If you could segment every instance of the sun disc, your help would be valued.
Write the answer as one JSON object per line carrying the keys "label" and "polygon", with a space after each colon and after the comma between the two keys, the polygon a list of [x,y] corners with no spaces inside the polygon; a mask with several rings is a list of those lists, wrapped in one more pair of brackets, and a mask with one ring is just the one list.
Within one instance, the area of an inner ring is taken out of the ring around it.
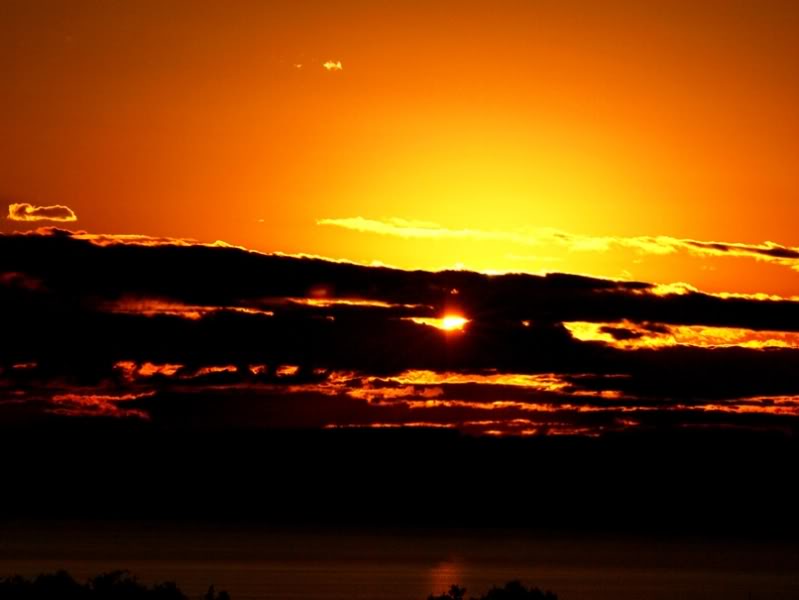
{"label": "sun disc", "polygon": [[462,330],[468,321],[467,319],[461,316],[455,315],[445,315],[441,321],[441,328],[447,331],[451,331]]}

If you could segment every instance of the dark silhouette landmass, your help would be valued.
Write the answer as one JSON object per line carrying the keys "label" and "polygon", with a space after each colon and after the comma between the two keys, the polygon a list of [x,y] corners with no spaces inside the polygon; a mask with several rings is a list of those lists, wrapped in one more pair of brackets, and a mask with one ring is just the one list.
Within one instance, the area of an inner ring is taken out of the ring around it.
{"label": "dark silhouette landmass", "polygon": [[[44,574],[28,579],[18,575],[0,579],[0,600],[190,600],[173,582],[162,582],[149,587],[139,582],[129,571],[115,571],[98,575],[90,579],[85,583],[80,583],[64,570],[49,574]],[[469,600],[558,600],[558,596],[550,591],[544,591],[534,587],[527,587],[517,579],[506,583],[503,587],[493,587],[484,595]],[[440,595],[430,595],[427,600],[466,600],[466,589],[454,583],[448,591]],[[232,600],[226,591],[216,591],[213,585],[199,600]]]}
{"label": "dark silhouette landmass", "polygon": [[[64,570],[49,574],[42,574],[32,579],[16,576],[0,579],[0,599],[5,600],[188,600],[187,596],[172,582],[159,583],[149,587],[141,583],[127,571],[115,571],[99,575],[84,583],[80,583]],[[230,600],[229,594],[224,591],[217,592],[212,585],[200,600]]]}
{"label": "dark silhouette landmass", "polygon": [[[517,580],[507,582],[503,587],[494,586],[485,594],[477,598],[472,597],[470,600],[558,600],[558,596],[550,591],[543,591],[536,587],[527,587],[521,582]],[[430,595],[427,600],[465,600],[466,589],[457,585],[452,585],[450,590],[440,595]]]}

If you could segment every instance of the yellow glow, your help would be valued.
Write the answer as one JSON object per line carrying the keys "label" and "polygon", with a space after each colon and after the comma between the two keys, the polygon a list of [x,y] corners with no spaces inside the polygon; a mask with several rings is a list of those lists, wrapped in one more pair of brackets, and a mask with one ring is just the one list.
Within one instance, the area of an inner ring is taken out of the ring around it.
{"label": "yellow glow", "polygon": [[[667,325],[660,331],[648,329],[631,321],[622,321],[617,323],[587,322],[564,322],[565,326],[575,338],[581,341],[603,342],[620,349],[658,348],[680,346],[695,346],[707,348],[722,347],[742,347],[755,349],[772,348],[799,348],[799,333],[782,331],[753,330],[744,328],[718,327],[699,325]],[[629,339],[615,339],[611,332],[603,330],[604,327],[618,328],[629,331],[632,335]]]}
{"label": "yellow glow", "polygon": [[462,330],[468,320],[460,316],[454,315],[446,315],[442,320],[441,324],[441,328],[447,331]]}
{"label": "yellow glow", "polygon": [[[226,241],[265,252],[305,253],[367,263],[377,261],[409,269],[443,269],[461,263],[467,270],[527,272],[559,271],[664,283],[684,281],[701,290],[796,295],[796,279],[786,270],[798,263],[790,249],[799,247],[796,160],[799,144],[796,25],[799,7],[797,2],[604,2],[600,11],[590,2],[372,2],[344,1],[333,10],[317,10],[317,3],[272,2],[205,3],[188,18],[179,18],[182,3],[109,3],[69,21],[71,43],[66,47],[62,12],[28,7],[4,11],[0,32],[5,87],[20,92],[4,95],[0,135],[27,145],[0,161],[3,195],[22,219],[47,216],[50,223],[68,220],[97,232],[124,232],[142,245],[156,245],[167,236]],[[37,222],[6,219],[3,205],[0,230],[11,231]],[[36,37],[36,51],[18,51],[28,35]],[[112,238],[94,235],[93,244],[112,244]]]}
{"label": "yellow glow", "polygon": [[463,330],[469,320],[459,315],[446,315],[441,318],[415,317],[411,317],[407,319],[416,323],[431,326],[449,332]]}

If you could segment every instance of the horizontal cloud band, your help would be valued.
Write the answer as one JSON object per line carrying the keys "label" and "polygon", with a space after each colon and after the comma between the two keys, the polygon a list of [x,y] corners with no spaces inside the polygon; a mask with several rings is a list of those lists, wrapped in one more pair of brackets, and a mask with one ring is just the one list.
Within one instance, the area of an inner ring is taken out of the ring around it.
{"label": "horizontal cloud band", "polygon": [[768,241],[761,244],[750,244],[731,242],[704,241],[663,236],[642,236],[628,237],[579,235],[551,229],[508,231],[469,229],[451,229],[435,223],[394,218],[381,220],[359,217],[348,218],[330,218],[317,220],[318,225],[333,226],[360,232],[392,236],[409,239],[447,239],[510,243],[528,246],[537,246],[547,244],[559,244],[573,251],[606,251],[614,247],[628,248],[642,253],[660,255],[684,251],[694,255],[711,256],[748,257],[777,264],[799,270],[799,248],[785,246]]}

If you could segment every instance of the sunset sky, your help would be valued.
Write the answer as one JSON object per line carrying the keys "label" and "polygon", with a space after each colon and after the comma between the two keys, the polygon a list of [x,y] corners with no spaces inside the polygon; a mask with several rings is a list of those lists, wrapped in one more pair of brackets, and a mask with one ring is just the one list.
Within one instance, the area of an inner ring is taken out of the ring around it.
{"label": "sunset sky", "polygon": [[[301,253],[409,268],[571,273],[663,283],[684,282],[704,291],[799,295],[796,257],[774,259],[756,251],[769,241],[781,247],[798,246],[799,72],[799,5],[790,1],[579,1],[299,2],[135,2],[11,0],[0,5],[0,198],[8,204],[69,207],[77,218],[68,227],[92,232],[219,240],[266,252]],[[685,245],[685,240],[754,246],[755,252],[705,251]],[[56,223],[2,220],[5,232]]]}
{"label": "sunset sky", "polygon": [[0,0],[0,482],[0,596],[94,589],[102,597],[109,582],[165,583],[152,596],[219,600],[665,600],[799,599],[799,85],[799,0]]}
{"label": "sunset sky", "polygon": [[0,414],[23,421],[38,414],[116,416],[173,422],[254,424],[270,427],[446,427],[479,434],[597,433],[660,426],[797,428],[799,400],[799,3],[787,1],[667,1],[209,2],[9,1],[0,4],[0,293],[7,308],[0,319],[7,342],[0,353]]}

